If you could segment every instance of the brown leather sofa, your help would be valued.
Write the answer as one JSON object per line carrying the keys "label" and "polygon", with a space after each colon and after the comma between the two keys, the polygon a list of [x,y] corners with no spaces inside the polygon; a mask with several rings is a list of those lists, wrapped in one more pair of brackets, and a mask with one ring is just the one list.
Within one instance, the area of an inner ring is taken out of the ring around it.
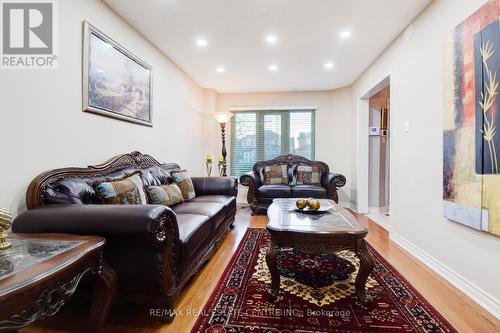
{"label": "brown leather sofa", "polygon": [[[272,202],[274,198],[327,198],[333,200],[338,203],[338,199],[337,188],[345,185],[347,179],[341,174],[331,173],[327,164],[320,161],[311,161],[301,156],[289,154],[276,157],[272,160],[260,161],[254,164],[252,171],[245,174],[240,177],[240,183],[249,187],[247,195],[247,200],[254,214],[265,214],[269,206]],[[278,165],[287,164],[289,184],[264,184],[264,171],[265,166]],[[320,185],[310,185],[306,184],[302,185],[296,184],[296,171],[298,165],[318,166],[320,171]]]}
{"label": "brown leather sofa", "polygon": [[179,294],[188,281],[213,254],[234,222],[236,210],[237,179],[232,177],[192,177],[196,198],[169,208],[161,205],[102,205],[90,184],[97,181],[119,179],[140,169],[145,185],[158,185],[173,182],[169,171],[180,168],[177,164],[161,164],[148,155],[134,152],[114,157],[104,164],[82,168],[65,168],[45,172],[32,181],[28,188],[26,201],[29,210],[16,218],[12,226],[13,232],[49,232],[104,236],[108,242],[104,251],[104,259],[118,274],[118,300],[144,303],[162,309],[167,321],[173,320],[173,307]]}

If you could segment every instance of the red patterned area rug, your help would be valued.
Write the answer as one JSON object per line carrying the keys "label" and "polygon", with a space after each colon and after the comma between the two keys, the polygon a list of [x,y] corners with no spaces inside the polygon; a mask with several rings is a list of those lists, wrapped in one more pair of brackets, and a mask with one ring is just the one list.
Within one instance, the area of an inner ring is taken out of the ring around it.
{"label": "red patterned area rug", "polygon": [[360,263],[352,252],[346,251],[339,252],[335,255],[321,255],[307,254],[291,249],[283,249],[278,258],[278,265],[281,276],[280,294],[276,303],[269,302],[267,298],[267,290],[270,284],[270,277],[265,260],[265,252],[271,238],[265,229],[255,229],[249,228],[247,232],[194,326],[192,332],[255,332],[259,333],[316,332],[456,332],[450,324],[386,261],[370,245],[368,248],[374,259],[375,267],[367,283],[367,293],[374,299],[366,308],[357,301],[354,288],[354,280]]}

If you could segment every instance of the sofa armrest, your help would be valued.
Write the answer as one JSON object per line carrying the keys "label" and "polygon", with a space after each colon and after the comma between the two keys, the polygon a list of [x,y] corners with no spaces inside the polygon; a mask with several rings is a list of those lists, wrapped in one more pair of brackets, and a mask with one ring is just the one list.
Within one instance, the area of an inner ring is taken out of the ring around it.
{"label": "sofa armrest", "polygon": [[23,213],[14,220],[12,227],[13,232],[40,233],[70,233],[84,235],[98,235],[106,238],[106,246],[104,250],[104,257],[119,275],[119,279],[123,279],[130,282],[133,274],[139,274],[129,268],[125,253],[132,251],[138,254],[136,258],[150,262],[158,262],[158,266],[150,267],[142,272],[143,276],[139,279],[150,289],[154,289],[157,294],[163,297],[173,297],[177,283],[177,265],[176,260],[179,256],[179,234],[176,215],[170,208],[160,205],[58,205],[54,204],[40,207]]}
{"label": "sofa armrest", "polygon": [[240,183],[243,185],[247,186],[251,186],[252,182],[256,188],[258,187],[260,182],[259,177],[255,171],[250,171],[240,176]]}
{"label": "sofa armrest", "polygon": [[164,242],[167,233],[171,234],[174,241],[179,239],[179,233],[175,214],[170,208],[160,205],[84,205],[70,204],[68,205],[48,205],[24,212],[15,219],[12,226],[13,232],[34,233],[68,233],[84,235],[97,235],[105,237],[129,237],[137,241],[142,240],[149,242]]}
{"label": "sofa armrest", "polygon": [[326,187],[331,186],[329,185],[333,183],[336,187],[343,187],[346,183],[346,179],[344,175],[336,173],[328,173],[323,176],[322,183],[323,186]]}
{"label": "sofa armrest", "polygon": [[236,177],[191,177],[195,191],[196,195],[218,195],[237,196],[238,188],[237,189],[238,181]]}
{"label": "sofa armrest", "polygon": [[343,187],[346,183],[346,179],[344,175],[335,173],[327,173],[329,174],[324,174],[322,177],[322,186],[326,188],[327,190],[328,197],[338,203],[338,199],[337,188],[339,187]]}
{"label": "sofa armrest", "polygon": [[245,186],[249,187],[247,194],[247,202],[252,205],[257,203],[257,190],[259,186],[260,181],[259,177],[255,171],[251,171],[242,175],[240,178],[240,183]]}

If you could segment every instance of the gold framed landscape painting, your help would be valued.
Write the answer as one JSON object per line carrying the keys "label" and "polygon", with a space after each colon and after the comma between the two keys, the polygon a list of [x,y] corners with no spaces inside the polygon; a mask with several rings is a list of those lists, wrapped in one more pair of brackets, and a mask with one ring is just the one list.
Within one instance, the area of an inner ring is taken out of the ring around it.
{"label": "gold framed landscape painting", "polygon": [[146,63],[134,55],[88,22],[84,21],[83,62],[83,111],[149,126],[152,126],[152,68]]}
{"label": "gold framed landscape painting", "polygon": [[445,73],[445,89],[443,153],[443,184],[444,216],[453,221],[500,236],[500,101],[499,95],[500,67],[500,0],[490,0],[473,14],[453,29],[446,44]]}

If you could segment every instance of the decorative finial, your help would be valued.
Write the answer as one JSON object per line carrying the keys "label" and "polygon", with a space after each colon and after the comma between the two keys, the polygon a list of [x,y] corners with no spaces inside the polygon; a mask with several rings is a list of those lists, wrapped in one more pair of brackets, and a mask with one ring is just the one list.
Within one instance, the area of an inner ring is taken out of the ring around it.
{"label": "decorative finial", "polygon": [[7,232],[10,228],[12,224],[12,217],[8,211],[3,209],[0,209],[0,250],[3,250],[11,247],[11,243],[10,243],[6,241],[7,233]]}

